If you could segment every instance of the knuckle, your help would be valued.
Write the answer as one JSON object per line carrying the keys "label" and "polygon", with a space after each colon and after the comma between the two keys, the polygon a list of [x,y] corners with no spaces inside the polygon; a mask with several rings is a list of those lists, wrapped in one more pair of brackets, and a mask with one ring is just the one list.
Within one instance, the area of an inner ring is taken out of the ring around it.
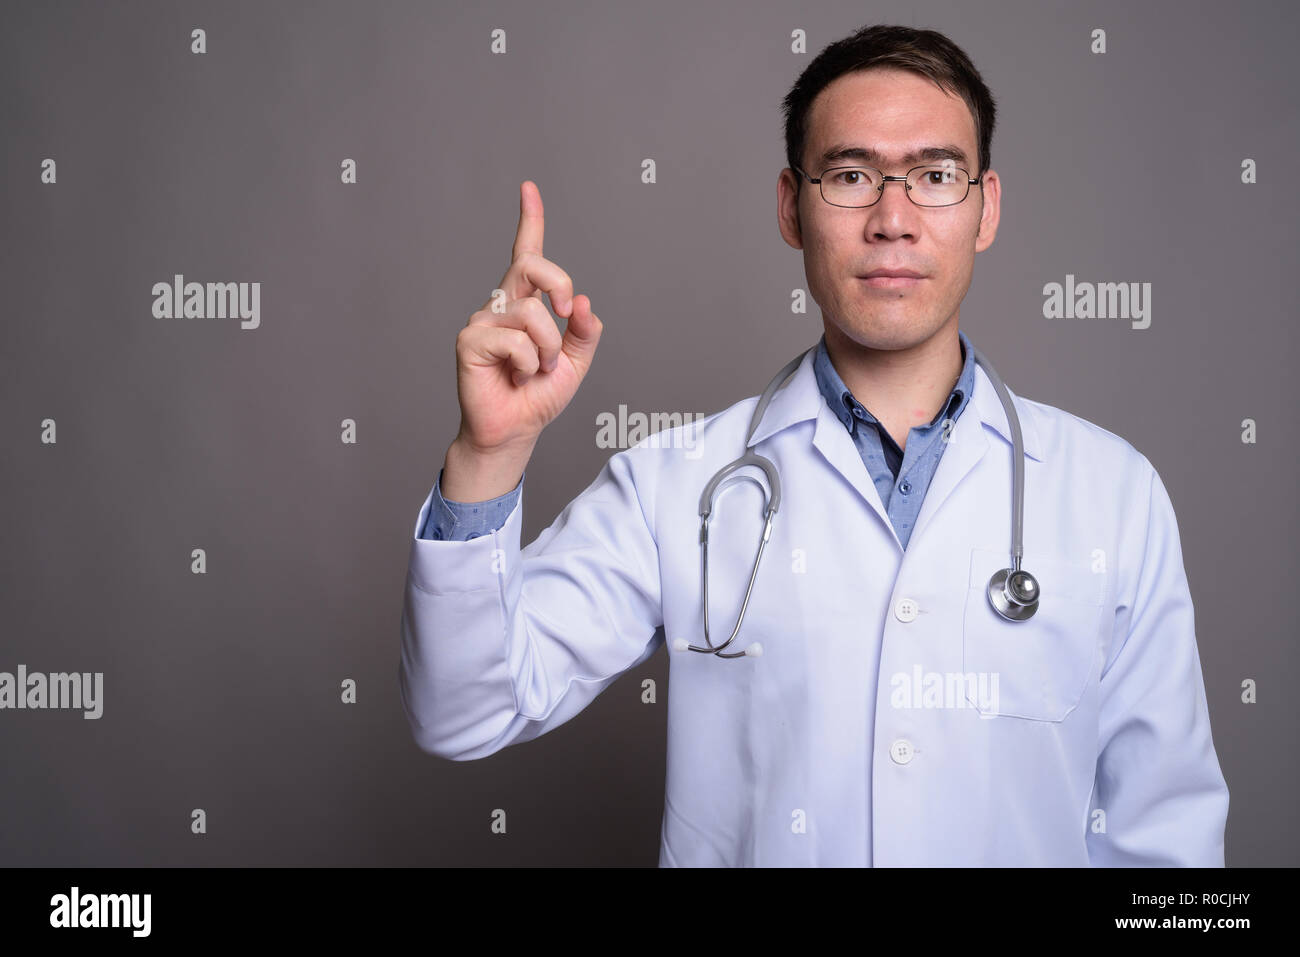
{"label": "knuckle", "polygon": [[493,324],[494,315],[490,309],[485,308],[477,311],[471,315],[465,329],[471,329],[478,326]]}
{"label": "knuckle", "polygon": [[540,329],[544,329],[547,324],[554,325],[549,308],[539,297],[529,297],[533,300],[525,309],[526,321]]}
{"label": "knuckle", "polygon": [[540,298],[536,296],[527,296],[515,301],[514,306],[517,312],[526,318],[530,316],[535,317],[539,315],[539,310],[544,310],[545,308]]}

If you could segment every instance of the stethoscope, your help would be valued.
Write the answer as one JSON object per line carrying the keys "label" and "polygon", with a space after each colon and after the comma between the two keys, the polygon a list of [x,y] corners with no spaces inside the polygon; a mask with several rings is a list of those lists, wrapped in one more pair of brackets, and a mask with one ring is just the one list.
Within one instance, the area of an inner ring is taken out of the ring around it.
{"label": "stethoscope", "polygon": [[[770,536],[774,517],[780,505],[781,485],[776,466],[769,459],[750,450],[749,444],[774,393],[796,369],[811,348],[786,364],[768,384],[754,410],[745,442],[745,453],[718,471],[704,488],[700,501],[703,591],[705,647],[688,644],[680,638],[674,647],[730,658],[762,655],[761,643],[754,642],[741,652],[723,651],[738,635],[751,595],[762,554]],[[751,465],[761,469],[766,477],[771,496],[766,495],[765,522],[739,617],[730,637],[716,648],[710,643],[708,614],[708,535],[714,495],[718,487],[736,470]],[[1011,567],[999,570],[991,577],[987,590],[989,601],[998,615],[1009,621],[1024,621],[1032,617],[1038,607],[1040,594],[1039,584],[1033,575],[1021,568],[1023,552],[1022,525],[1024,494],[1023,469],[1023,442],[1019,418],[1004,384],[992,366],[969,341],[976,363],[983,367],[997,392],[1010,424],[1013,440],[1013,493]]]}

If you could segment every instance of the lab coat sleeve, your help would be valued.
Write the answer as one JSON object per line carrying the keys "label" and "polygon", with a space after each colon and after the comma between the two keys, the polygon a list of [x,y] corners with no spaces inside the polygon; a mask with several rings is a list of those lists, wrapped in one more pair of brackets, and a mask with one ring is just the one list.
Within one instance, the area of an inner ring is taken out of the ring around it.
{"label": "lab coat sleeve", "polygon": [[[1150,463],[1143,551],[1134,586],[1118,597],[1115,634],[1101,674],[1098,752],[1092,802],[1085,832],[1090,863],[1094,866],[1224,866],[1224,836],[1229,796],[1212,741],[1206,695],[1195,636],[1194,611],[1183,564],[1179,534],[1170,497]],[[1100,829],[1095,809],[1104,810],[1104,830]]]}
{"label": "lab coat sleeve", "polygon": [[[572,718],[622,673],[647,659],[663,641],[658,552],[634,477],[632,449],[613,455],[594,480],[533,543],[520,550],[523,492],[502,527],[464,542],[412,538],[401,623],[399,682],[402,705],[419,748],[452,760],[476,759],[538,736]],[[430,505],[427,497],[414,528],[422,528]]]}

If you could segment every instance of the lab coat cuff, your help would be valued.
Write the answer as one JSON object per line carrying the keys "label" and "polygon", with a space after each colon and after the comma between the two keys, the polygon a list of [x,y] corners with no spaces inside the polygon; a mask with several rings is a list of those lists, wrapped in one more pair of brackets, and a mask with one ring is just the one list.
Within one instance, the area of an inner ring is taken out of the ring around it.
{"label": "lab coat cuff", "polygon": [[419,534],[428,518],[434,492],[430,491],[421,508],[413,528],[408,565],[411,582],[422,591],[431,594],[452,594],[500,588],[506,576],[520,552],[523,489],[501,528],[465,541],[420,539]]}

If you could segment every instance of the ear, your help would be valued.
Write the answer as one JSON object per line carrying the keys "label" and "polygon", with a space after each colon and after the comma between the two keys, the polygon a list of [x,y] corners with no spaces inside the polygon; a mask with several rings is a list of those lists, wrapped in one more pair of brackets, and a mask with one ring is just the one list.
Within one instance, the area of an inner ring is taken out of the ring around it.
{"label": "ear", "polygon": [[780,172],[777,185],[778,199],[778,227],[784,241],[794,249],[803,249],[801,216],[799,206],[802,187],[795,172],[787,167]]}
{"label": "ear", "polygon": [[991,246],[995,239],[1000,217],[1000,179],[994,170],[990,169],[982,176],[983,186],[981,190],[983,204],[976,236],[976,252],[982,251]]}

